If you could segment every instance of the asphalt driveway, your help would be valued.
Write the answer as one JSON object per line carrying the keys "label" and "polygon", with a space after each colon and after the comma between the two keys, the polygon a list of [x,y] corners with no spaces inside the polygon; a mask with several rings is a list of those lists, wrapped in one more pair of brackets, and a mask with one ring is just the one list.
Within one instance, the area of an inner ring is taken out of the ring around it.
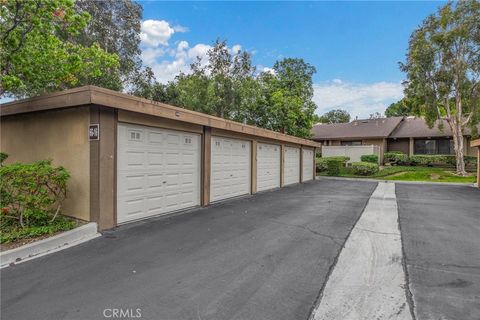
{"label": "asphalt driveway", "polygon": [[396,184],[396,191],[403,245],[414,308],[417,320],[429,319],[476,320],[480,319],[480,190],[466,186]]}
{"label": "asphalt driveway", "polygon": [[346,238],[361,214],[377,184],[373,182],[335,181],[326,180],[308,183],[231,201],[168,218],[150,220],[119,228],[85,244],[60,252],[4,269],[1,273],[1,317],[10,320],[47,319],[104,319],[103,310],[117,308],[134,310],[141,309],[141,319],[250,319],[307,319]]}

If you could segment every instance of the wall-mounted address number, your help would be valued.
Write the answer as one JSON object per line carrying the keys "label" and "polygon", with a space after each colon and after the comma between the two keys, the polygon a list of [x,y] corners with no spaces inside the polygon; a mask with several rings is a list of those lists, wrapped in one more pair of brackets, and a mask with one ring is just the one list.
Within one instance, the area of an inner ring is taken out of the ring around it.
{"label": "wall-mounted address number", "polygon": [[89,140],[99,140],[99,133],[100,135],[99,128],[99,124],[90,124],[89,127]]}

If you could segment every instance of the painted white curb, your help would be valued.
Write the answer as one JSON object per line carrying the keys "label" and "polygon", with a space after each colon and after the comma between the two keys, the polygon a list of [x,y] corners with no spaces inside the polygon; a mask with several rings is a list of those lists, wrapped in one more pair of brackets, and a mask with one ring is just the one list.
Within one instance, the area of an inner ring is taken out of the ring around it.
{"label": "painted white curb", "polygon": [[48,238],[6,251],[0,252],[0,268],[8,267],[11,263],[16,264],[58,251],[77,245],[102,235],[97,232],[97,223],[92,222],[76,228]]}

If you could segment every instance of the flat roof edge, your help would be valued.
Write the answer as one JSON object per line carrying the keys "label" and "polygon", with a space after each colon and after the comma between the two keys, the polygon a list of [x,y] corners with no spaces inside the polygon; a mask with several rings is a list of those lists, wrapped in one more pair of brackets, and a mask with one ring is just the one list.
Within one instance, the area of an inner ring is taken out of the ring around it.
{"label": "flat roof edge", "polygon": [[236,122],[190,110],[122,93],[107,89],[94,86],[85,86],[36,97],[10,102],[0,105],[0,117],[30,112],[34,112],[72,107],[90,104],[94,104],[104,106],[166,118],[230,131],[302,145],[313,147],[321,147],[320,143],[310,140],[292,136],[257,127]]}

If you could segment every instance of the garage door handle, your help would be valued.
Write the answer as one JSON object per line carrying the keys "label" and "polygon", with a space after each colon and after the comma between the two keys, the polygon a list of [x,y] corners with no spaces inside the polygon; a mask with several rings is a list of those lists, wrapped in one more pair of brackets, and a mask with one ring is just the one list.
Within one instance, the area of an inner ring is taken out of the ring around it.
{"label": "garage door handle", "polygon": [[231,174],[230,177],[233,177],[233,174]]}
{"label": "garage door handle", "polygon": [[167,183],[167,181],[163,181],[163,184]]}

